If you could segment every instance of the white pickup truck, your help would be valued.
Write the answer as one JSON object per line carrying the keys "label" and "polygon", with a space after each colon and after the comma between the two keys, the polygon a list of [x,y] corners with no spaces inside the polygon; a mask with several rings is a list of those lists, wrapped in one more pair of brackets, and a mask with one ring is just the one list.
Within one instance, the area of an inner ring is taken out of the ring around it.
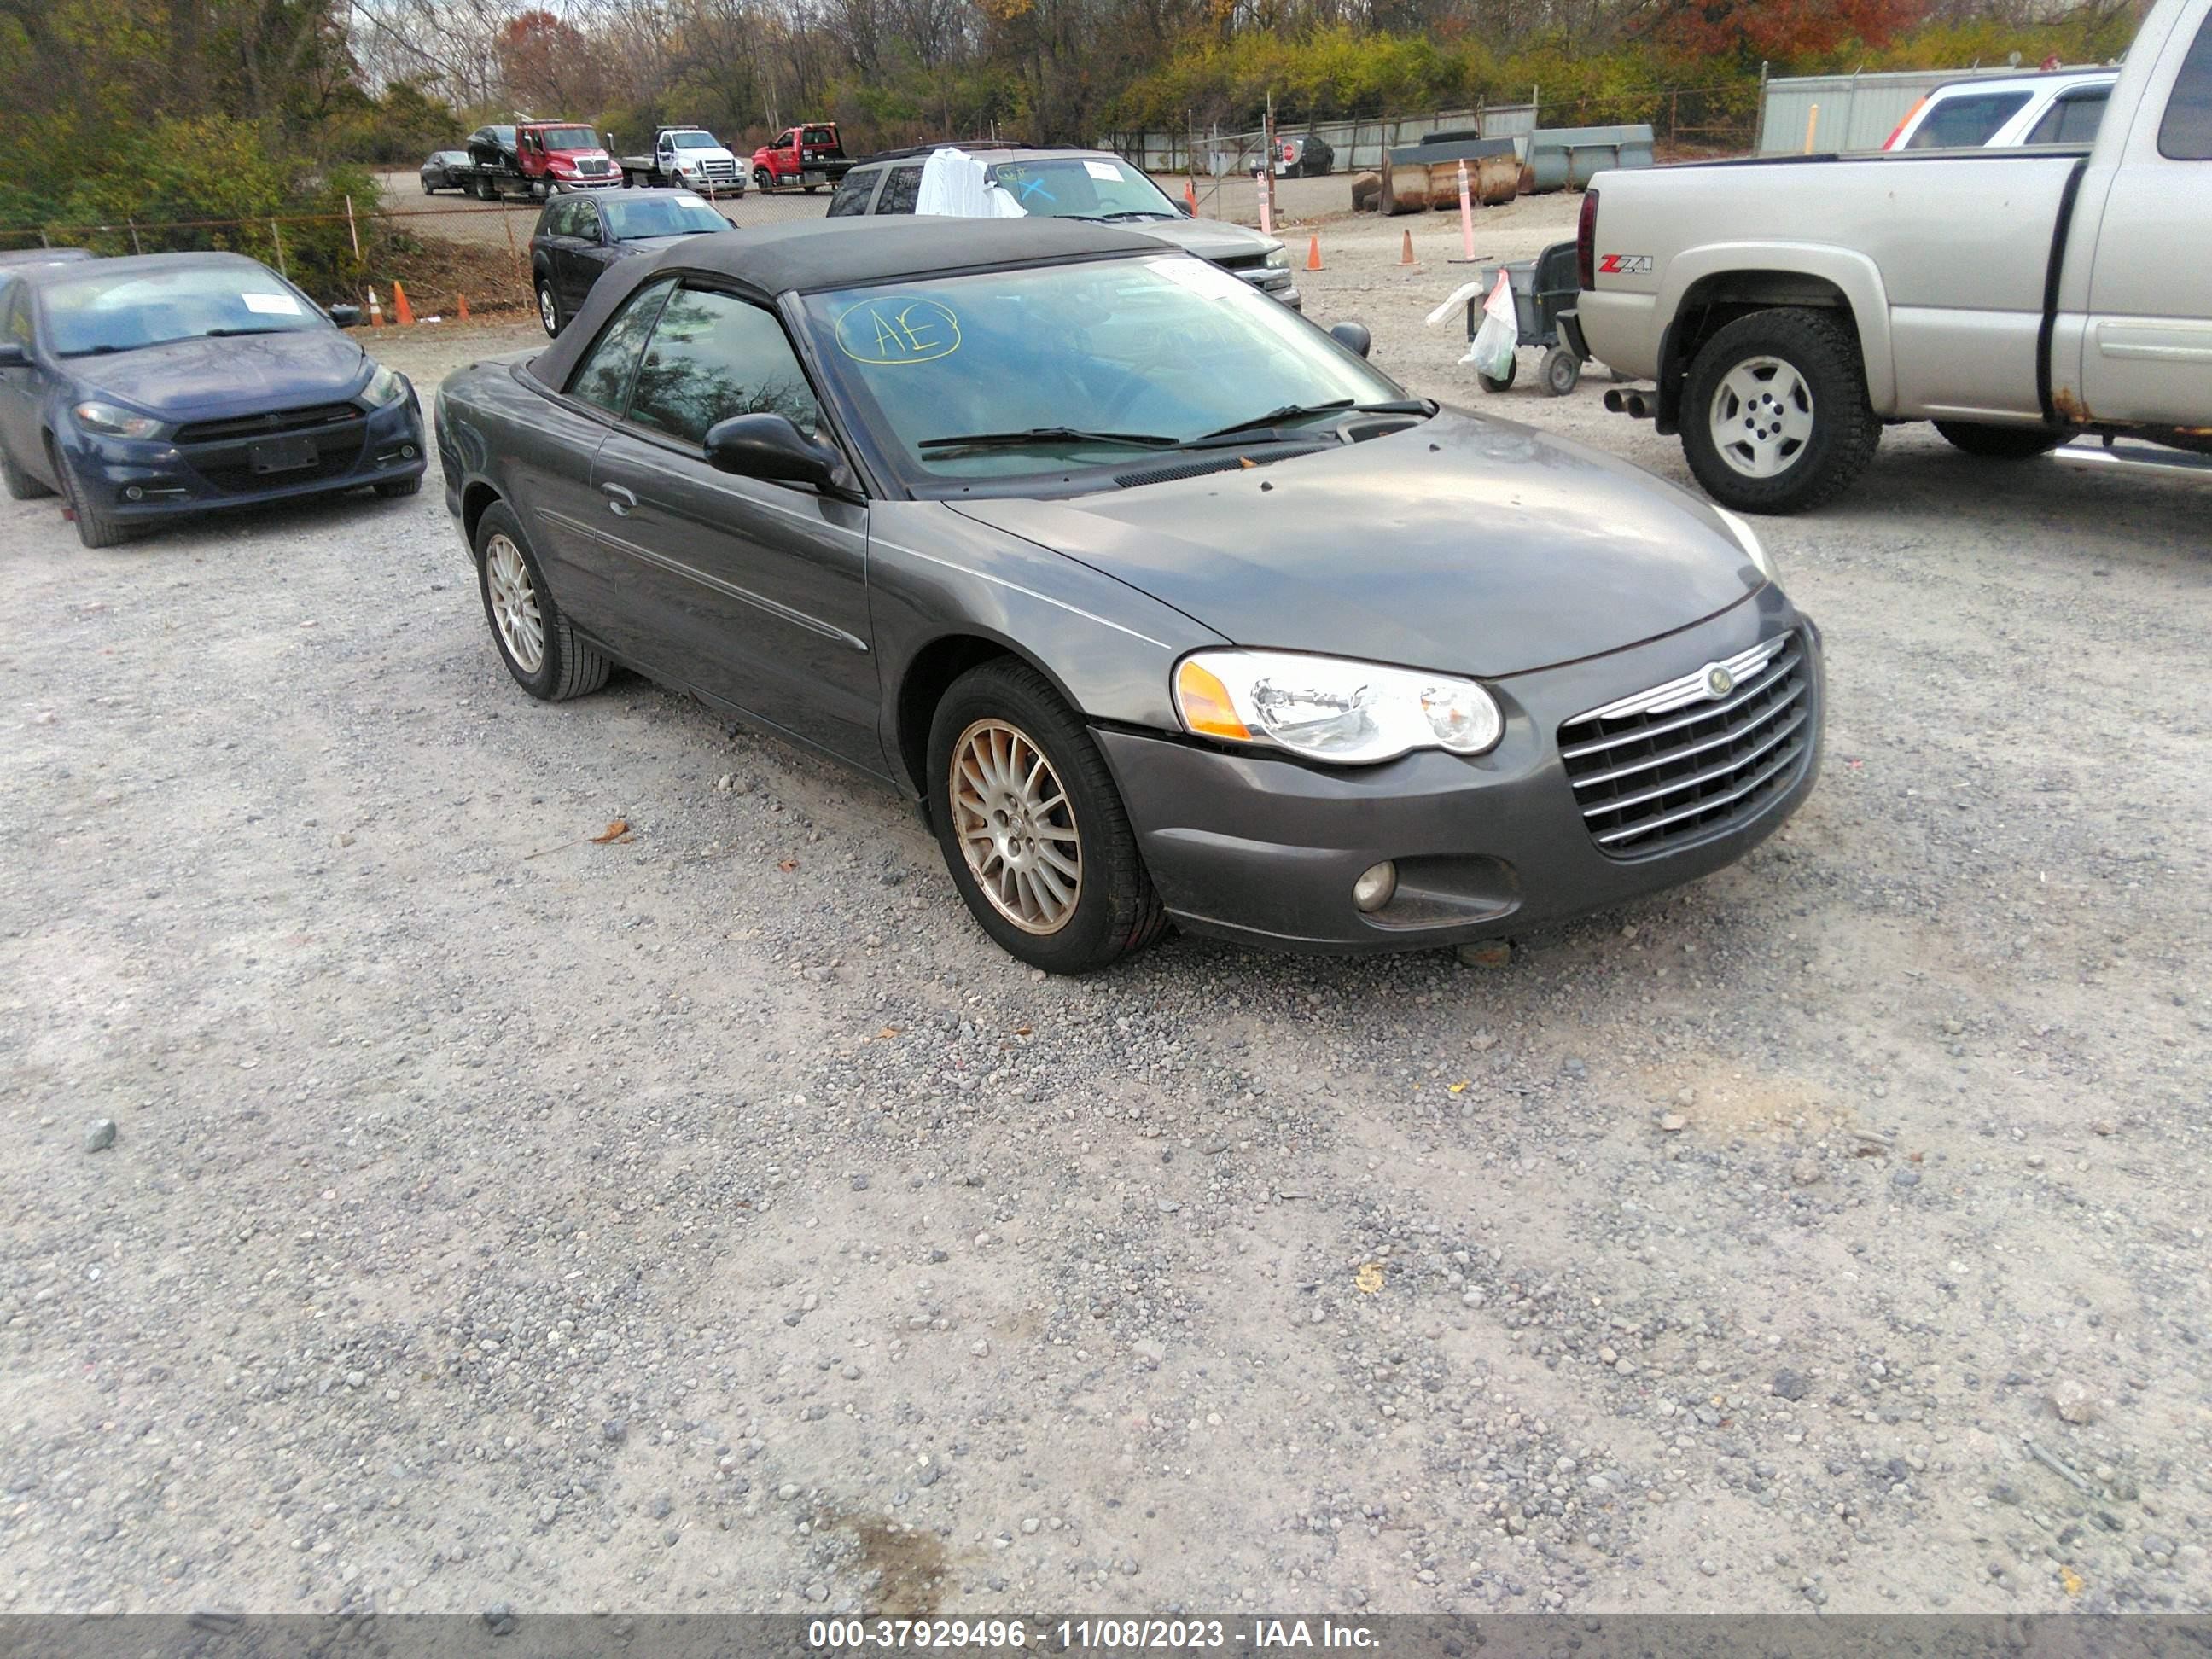
{"label": "white pickup truck", "polygon": [[1573,317],[1590,355],[1655,390],[1608,392],[1607,404],[1680,434],[1688,465],[1715,500],[1736,510],[1788,514],[1832,499],[1869,465],[1885,423],[1929,418],[1957,448],[1979,457],[2020,459],[2059,448],[2063,459],[2212,475],[2212,0],[2159,0],[2141,27],[2092,145],[1776,158],[1600,173],[1585,195],[1577,239],[1583,289]]}

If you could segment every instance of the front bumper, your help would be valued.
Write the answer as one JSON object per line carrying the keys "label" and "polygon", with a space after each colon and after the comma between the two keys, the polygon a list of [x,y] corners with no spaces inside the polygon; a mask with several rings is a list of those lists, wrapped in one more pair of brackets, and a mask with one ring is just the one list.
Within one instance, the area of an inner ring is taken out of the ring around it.
{"label": "front bumper", "polygon": [[169,440],[126,441],[73,432],[64,441],[81,480],[97,495],[100,509],[112,518],[137,521],[336,492],[419,477],[427,471],[428,458],[419,400],[410,386],[408,396],[337,428],[318,428],[312,436],[318,451],[314,465],[263,475],[252,471],[253,436],[181,445]]}
{"label": "front bumper", "polygon": [[[1273,948],[1334,953],[1432,948],[1516,933],[1693,880],[1733,863],[1785,822],[1813,787],[1820,761],[1820,653],[1818,631],[1772,586],[1694,629],[1597,659],[1489,682],[1507,715],[1507,733],[1494,750],[1470,760],[1429,750],[1370,769],[1325,768],[1123,731],[1098,730],[1156,888],[1170,915],[1187,930]],[[1732,654],[1794,627],[1802,630],[1815,709],[1812,738],[1795,775],[1752,815],[1709,836],[1644,858],[1609,857],[1591,839],[1559,753],[1559,726],[1586,711]],[[1379,913],[1361,914],[1351,898],[1355,878],[1385,859],[1398,864],[1399,892]]]}

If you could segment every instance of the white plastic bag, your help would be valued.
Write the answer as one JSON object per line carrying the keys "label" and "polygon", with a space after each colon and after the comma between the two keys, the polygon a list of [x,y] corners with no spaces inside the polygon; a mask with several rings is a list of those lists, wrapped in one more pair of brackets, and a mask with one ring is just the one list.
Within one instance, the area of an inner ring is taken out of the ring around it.
{"label": "white plastic bag", "polygon": [[956,149],[933,151],[924,166],[914,211],[917,216],[951,216],[1001,218],[1025,216],[1018,202],[988,179],[986,163]]}
{"label": "white plastic bag", "polygon": [[1462,362],[1474,367],[1480,376],[1494,380],[1509,380],[1513,374],[1518,340],[1517,312],[1509,273],[1501,268],[1492,290],[1484,303],[1484,319]]}

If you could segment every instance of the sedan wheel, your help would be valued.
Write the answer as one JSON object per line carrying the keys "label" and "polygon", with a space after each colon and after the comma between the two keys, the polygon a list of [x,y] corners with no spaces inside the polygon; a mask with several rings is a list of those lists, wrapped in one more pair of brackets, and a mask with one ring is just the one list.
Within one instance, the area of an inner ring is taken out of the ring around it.
{"label": "sedan wheel", "polygon": [[1133,830],[1102,756],[1083,723],[1037,671],[1012,660],[996,660],[971,670],[949,689],[935,711],[928,747],[929,808],[948,869],[973,915],[1000,945],[1024,963],[1055,973],[1079,973],[1103,968],[1164,933],[1166,918],[1143,866]]}
{"label": "sedan wheel", "polygon": [[549,337],[558,336],[562,325],[557,301],[549,282],[541,281],[538,291],[538,311],[542,325]]}
{"label": "sedan wheel", "polygon": [[971,877],[997,913],[1025,932],[1046,936],[1059,931],[1073,915],[1082,888],[1082,843],[1064,786],[1048,760],[1025,733],[1001,720],[984,720],[971,724],[956,742],[949,786],[957,835]]}
{"label": "sedan wheel", "polygon": [[545,583],[542,571],[513,512],[502,503],[488,507],[478,523],[475,538],[483,608],[502,659],[514,679],[529,695],[544,701],[562,701],[595,690],[605,684],[611,666],[606,658],[574,633]]}

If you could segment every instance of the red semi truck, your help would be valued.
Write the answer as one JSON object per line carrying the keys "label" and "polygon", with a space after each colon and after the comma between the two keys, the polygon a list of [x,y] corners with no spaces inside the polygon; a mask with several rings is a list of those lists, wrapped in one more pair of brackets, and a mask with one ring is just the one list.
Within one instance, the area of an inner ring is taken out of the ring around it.
{"label": "red semi truck", "polygon": [[842,180],[853,165],[844,153],[835,122],[808,122],[787,129],[752,154],[752,179],[757,187],[763,190],[799,188],[809,193]]}

